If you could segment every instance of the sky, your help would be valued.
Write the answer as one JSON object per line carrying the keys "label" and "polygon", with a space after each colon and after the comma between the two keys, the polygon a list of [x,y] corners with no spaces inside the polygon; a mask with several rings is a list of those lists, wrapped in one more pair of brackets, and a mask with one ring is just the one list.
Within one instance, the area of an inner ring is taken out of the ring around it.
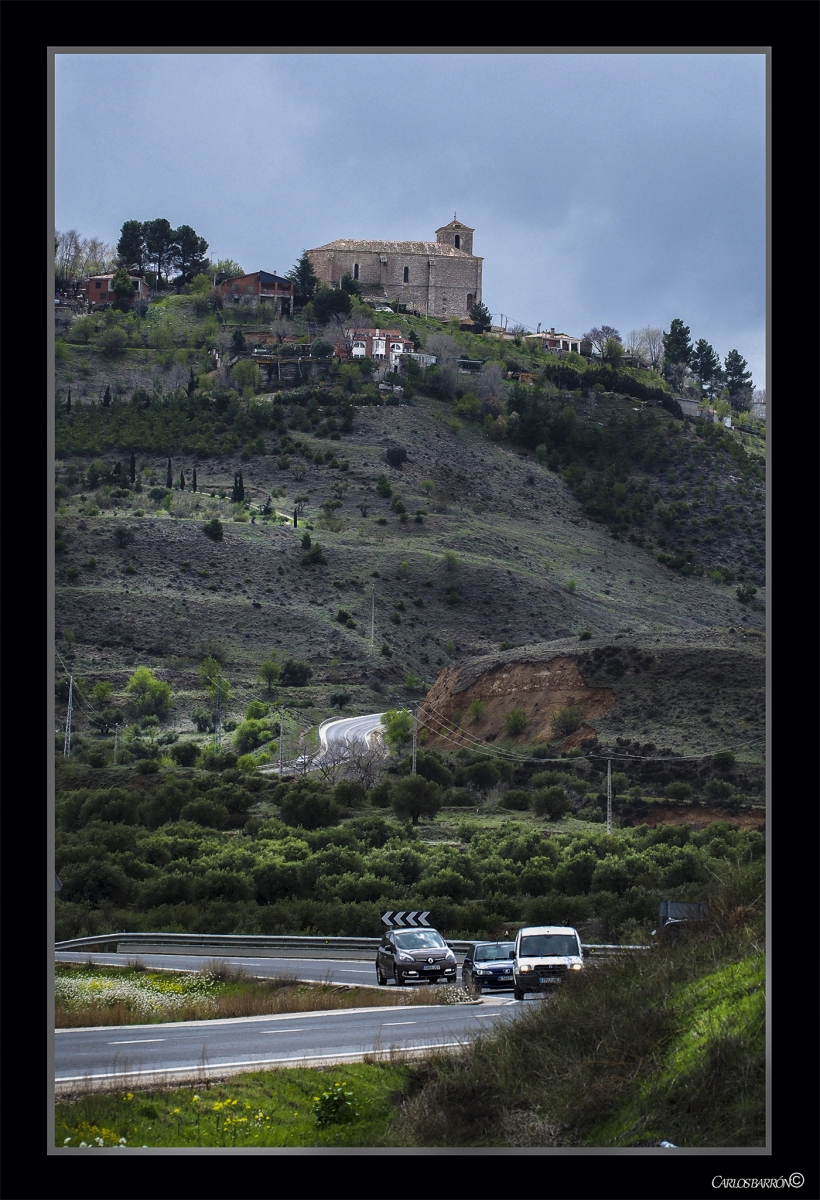
{"label": "sky", "polygon": [[748,362],[757,388],[765,386],[766,298],[766,79],[763,53],[441,54],[125,53],[55,55],[55,225],[116,244],[123,222],[165,217],[174,225],[190,224],[209,244],[212,259],[232,258],[246,270],[290,270],[302,251],[341,237],[435,241],[435,229],[454,217],[475,228],[473,252],[483,257],[483,300],[495,318],[580,336],[593,326],[612,325],[623,335],[647,325],[667,329],[676,316],[723,357],[736,348]]}

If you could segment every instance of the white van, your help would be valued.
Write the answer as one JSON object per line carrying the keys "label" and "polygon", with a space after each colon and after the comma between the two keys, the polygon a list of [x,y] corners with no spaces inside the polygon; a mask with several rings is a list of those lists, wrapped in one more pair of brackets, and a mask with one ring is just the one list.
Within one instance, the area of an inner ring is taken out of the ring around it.
{"label": "white van", "polygon": [[526,992],[542,992],[562,980],[568,970],[581,970],[584,966],[582,948],[579,935],[574,928],[557,926],[542,926],[521,928],[516,936],[514,958],[514,994],[516,1000],[523,1000]]}

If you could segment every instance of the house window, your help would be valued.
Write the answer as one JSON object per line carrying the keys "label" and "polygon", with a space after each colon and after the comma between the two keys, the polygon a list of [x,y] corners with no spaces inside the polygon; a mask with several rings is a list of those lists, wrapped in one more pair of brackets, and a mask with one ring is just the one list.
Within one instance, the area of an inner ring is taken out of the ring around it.
{"label": "house window", "polygon": [[409,269],[406,265],[403,270],[403,283],[407,283],[409,279]]}
{"label": "house window", "polygon": [[467,308],[468,312],[472,310],[474,302],[474,298],[472,294],[467,294]]}
{"label": "house window", "polygon": [[102,282],[98,280],[99,281],[95,281],[95,287],[98,291],[102,286]]}
{"label": "house window", "polygon": [[454,240],[454,244],[456,249],[460,249],[460,235],[456,234]]}
{"label": "house window", "polygon": [[354,262],[353,272],[353,276],[354,280],[359,280],[359,264]]}

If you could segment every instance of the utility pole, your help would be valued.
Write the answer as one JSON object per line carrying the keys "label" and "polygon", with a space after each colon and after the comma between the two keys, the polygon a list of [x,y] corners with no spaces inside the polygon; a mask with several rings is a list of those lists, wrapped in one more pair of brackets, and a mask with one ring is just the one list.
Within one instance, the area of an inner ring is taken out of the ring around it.
{"label": "utility pole", "polygon": [[372,654],[374,650],[374,640],[375,618],[375,583],[372,587],[372,597],[371,620],[371,636],[370,653]]}
{"label": "utility pole", "polygon": [[114,765],[116,765],[117,761],[118,735],[120,728],[125,728],[125,726],[121,726],[118,722],[114,727],[115,735],[114,761]]}
{"label": "utility pole", "polygon": [[607,834],[612,834],[612,793],[611,770],[611,759],[607,759],[607,806],[606,829]]}
{"label": "utility pole", "polygon": [[283,724],[284,710],[280,708],[280,727],[279,750],[279,773],[281,778],[283,767]]}
{"label": "utility pole", "polygon": [[70,755],[71,730],[73,701],[73,676],[70,676],[68,706],[64,745],[64,757],[69,759]]}
{"label": "utility pole", "polygon": [[417,717],[418,705],[415,705],[413,709],[413,730],[412,753],[412,775],[416,776],[417,743]]}

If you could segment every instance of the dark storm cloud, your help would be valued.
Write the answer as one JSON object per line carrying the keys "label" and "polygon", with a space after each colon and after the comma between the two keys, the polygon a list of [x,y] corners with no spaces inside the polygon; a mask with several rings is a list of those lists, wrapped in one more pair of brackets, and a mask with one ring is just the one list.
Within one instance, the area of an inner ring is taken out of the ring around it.
{"label": "dark storm cloud", "polygon": [[538,321],[577,334],[604,321],[626,332],[645,323],[666,327],[677,315],[724,356],[734,346],[750,361],[758,386],[763,384],[765,337],[765,65],[763,55],[527,55],[68,55],[57,57],[56,225],[115,240],[124,219],[161,216],[194,226],[209,242],[213,256],[236,258],[246,268],[288,269],[303,248],[341,237],[427,239],[454,214],[476,228],[475,252],[484,256],[484,298],[491,310],[534,325]]}

